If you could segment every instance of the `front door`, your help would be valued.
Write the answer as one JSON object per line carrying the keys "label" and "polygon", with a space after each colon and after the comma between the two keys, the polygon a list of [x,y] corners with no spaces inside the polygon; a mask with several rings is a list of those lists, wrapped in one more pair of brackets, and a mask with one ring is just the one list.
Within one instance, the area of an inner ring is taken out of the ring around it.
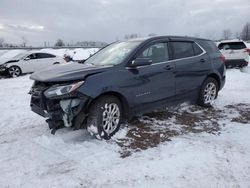
{"label": "front door", "polygon": [[152,64],[150,65],[133,68],[127,68],[130,74],[132,84],[131,91],[133,93],[134,101],[134,106],[137,111],[146,111],[145,109],[151,106],[159,106],[159,104],[163,104],[175,96],[175,73],[174,75],[175,68],[173,62],[168,62],[169,58],[168,43],[167,41],[161,41],[155,42],[150,44],[145,47],[137,54],[135,58],[148,58],[152,59]]}

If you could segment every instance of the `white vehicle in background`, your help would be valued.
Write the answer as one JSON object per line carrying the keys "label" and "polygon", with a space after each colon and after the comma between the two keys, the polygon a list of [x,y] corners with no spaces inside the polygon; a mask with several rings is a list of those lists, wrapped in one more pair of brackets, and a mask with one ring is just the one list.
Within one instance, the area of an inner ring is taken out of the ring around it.
{"label": "white vehicle in background", "polygon": [[225,58],[225,63],[226,67],[244,67],[248,65],[249,59],[250,49],[248,49],[246,44],[244,41],[235,39],[237,40],[227,40],[219,42],[217,44],[218,47]]}
{"label": "white vehicle in background", "polygon": [[29,52],[31,53],[27,53],[23,54],[23,53],[17,55],[10,60],[6,62],[2,62],[0,65],[0,72],[6,72],[12,77],[17,77],[24,73],[31,73],[48,67],[56,64],[60,64],[65,63],[65,60],[61,57],[48,53],[40,52]]}

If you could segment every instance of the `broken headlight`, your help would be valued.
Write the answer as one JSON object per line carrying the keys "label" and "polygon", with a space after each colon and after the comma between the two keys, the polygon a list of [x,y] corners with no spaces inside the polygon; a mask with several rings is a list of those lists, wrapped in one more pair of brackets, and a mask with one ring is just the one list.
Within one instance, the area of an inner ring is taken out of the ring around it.
{"label": "broken headlight", "polygon": [[48,89],[44,92],[44,95],[48,98],[52,98],[54,97],[63,95],[68,94],[77,89],[85,82],[83,81],[79,81],[81,82],[78,82],[66,85],[53,86]]}

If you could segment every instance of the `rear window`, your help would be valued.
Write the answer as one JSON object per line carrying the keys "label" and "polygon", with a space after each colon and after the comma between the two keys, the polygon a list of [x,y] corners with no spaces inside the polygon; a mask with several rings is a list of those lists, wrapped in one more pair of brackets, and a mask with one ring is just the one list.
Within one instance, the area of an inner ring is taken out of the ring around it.
{"label": "rear window", "polygon": [[194,51],[193,44],[192,42],[171,42],[173,49],[173,55],[174,59],[179,59],[193,56],[195,55]]}
{"label": "rear window", "polygon": [[242,42],[229,42],[227,43],[220,43],[218,47],[221,51],[222,49],[226,50],[238,50],[245,49],[246,47],[246,45]]}

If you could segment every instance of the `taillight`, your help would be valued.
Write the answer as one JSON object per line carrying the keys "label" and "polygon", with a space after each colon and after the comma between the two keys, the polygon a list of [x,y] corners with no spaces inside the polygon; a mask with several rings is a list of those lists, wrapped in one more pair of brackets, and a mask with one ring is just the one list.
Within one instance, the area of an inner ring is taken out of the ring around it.
{"label": "taillight", "polygon": [[222,55],[221,54],[220,59],[225,63],[226,60],[224,56]]}
{"label": "taillight", "polygon": [[244,50],[246,51],[245,52],[249,53],[250,55],[250,49],[248,48]]}

